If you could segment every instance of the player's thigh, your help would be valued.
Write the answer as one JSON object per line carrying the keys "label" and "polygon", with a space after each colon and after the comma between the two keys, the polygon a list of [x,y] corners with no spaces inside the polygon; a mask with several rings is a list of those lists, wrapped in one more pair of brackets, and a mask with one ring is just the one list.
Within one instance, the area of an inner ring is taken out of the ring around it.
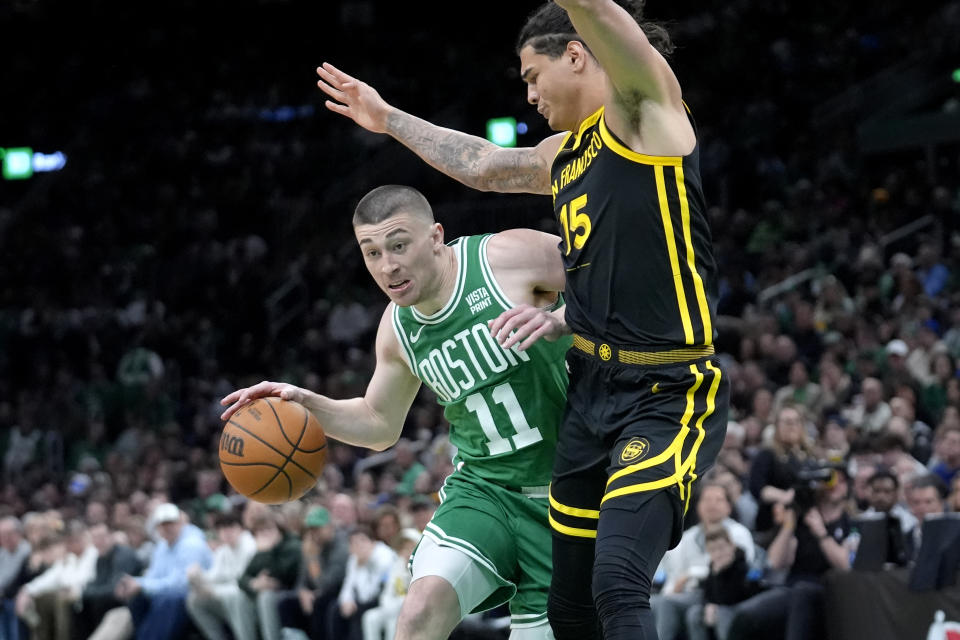
{"label": "player's thigh", "polygon": [[[569,397],[562,424],[559,430],[557,448],[549,494],[548,521],[555,535],[577,542],[591,541],[595,539],[600,506],[606,484],[609,453],[608,446],[595,424],[588,416],[590,408],[584,404],[593,394],[582,393],[575,397]],[[591,376],[581,375],[577,380],[581,388],[593,389]],[[554,557],[554,563],[564,559]],[[568,354],[568,361],[573,360]]]}
{"label": "player's thigh", "polygon": [[591,585],[595,545],[601,502],[607,479],[606,469],[609,450],[577,408],[569,405],[558,439],[558,447],[553,476],[549,491],[549,522],[552,532],[552,571],[550,591],[550,609],[554,622],[565,617],[578,620],[593,611]]}
{"label": "player's thigh", "polygon": [[713,463],[725,435],[727,418],[728,386],[721,369],[711,358],[698,361],[637,371],[626,371],[619,377],[617,387],[611,394],[611,402],[622,408],[622,414],[629,414],[630,419],[617,434],[609,454],[606,485],[601,503],[601,513],[605,507],[638,511],[654,494],[665,491],[681,504],[673,520],[671,546],[675,545],[682,532],[682,519],[688,507],[693,484]]}
{"label": "player's thigh", "polygon": [[548,519],[548,506],[546,498],[532,497],[514,493],[510,502],[511,524],[517,555],[516,594],[510,602],[511,626],[517,633],[529,628],[529,637],[538,637],[536,628],[547,624],[547,602],[553,572],[552,553],[552,534]]}
{"label": "player's thigh", "polygon": [[[424,535],[414,554],[414,560],[438,558],[443,562],[419,565],[432,571],[442,571],[450,562],[456,571],[463,568],[457,559],[465,557],[472,561],[470,571],[480,570],[486,578],[483,584],[491,580],[498,586],[483,600],[475,603],[473,597],[466,598],[471,606],[463,614],[489,609],[506,602],[516,594],[517,549],[508,513],[497,487],[478,481],[456,483],[448,481],[448,487],[443,501],[425,528]],[[450,578],[446,573],[440,573],[441,577]],[[449,554],[450,549],[458,554]]]}
{"label": "player's thigh", "polygon": [[506,601],[516,591],[512,584],[505,588],[502,580],[487,564],[463,548],[449,544],[443,544],[426,534],[418,546],[411,562],[412,581],[403,605],[405,611],[401,612],[401,619],[416,614],[423,615],[432,610],[444,610],[452,616],[437,616],[452,621],[454,625],[470,612],[481,611]]}

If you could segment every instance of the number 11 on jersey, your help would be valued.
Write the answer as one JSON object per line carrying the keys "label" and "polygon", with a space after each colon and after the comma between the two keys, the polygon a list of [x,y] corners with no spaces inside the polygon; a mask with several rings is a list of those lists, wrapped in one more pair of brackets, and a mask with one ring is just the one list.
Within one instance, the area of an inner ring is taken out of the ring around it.
{"label": "number 11 on jersey", "polygon": [[475,393],[466,398],[465,405],[468,410],[476,414],[481,427],[487,438],[487,445],[490,455],[496,455],[509,452],[513,449],[520,449],[539,442],[543,439],[539,429],[529,425],[513,390],[509,383],[504,383],[494,388],[492,392],[492,398],[495,403],[502,405],[506,411],[516,434],[507,438],[501,436],[497,429],[493,416],[485,399],[481,393]]}

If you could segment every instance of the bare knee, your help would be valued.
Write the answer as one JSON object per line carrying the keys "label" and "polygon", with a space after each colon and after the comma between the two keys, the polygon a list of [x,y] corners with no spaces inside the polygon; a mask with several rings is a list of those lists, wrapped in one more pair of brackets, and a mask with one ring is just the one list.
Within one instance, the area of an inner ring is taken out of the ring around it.
{"label": "bare knee", "polygon": [[438,640],[447,638],[461,619],[459,599],[453,587],[444,579],[434,576],[427,576],[412,583],[409,591],[404,600],[397,622],[397,640]]}

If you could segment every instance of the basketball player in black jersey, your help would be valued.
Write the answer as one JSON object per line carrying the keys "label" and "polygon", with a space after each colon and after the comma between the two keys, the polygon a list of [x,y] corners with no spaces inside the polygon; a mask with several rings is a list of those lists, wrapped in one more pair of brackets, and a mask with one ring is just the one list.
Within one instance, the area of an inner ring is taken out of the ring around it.
{"label": "basketball player in black jersey", "polygon": [[318,71],[329,109],[350,118],[370,131],[388,133],[437,169],[479,190],[551,194],[562,240],[560,246],[566,265],[568,301],[564,316],[529,307],[514,308],[493,322],[491,330],[506,347],[574,332],[574,346],[567,355],[570,379],[567,409],[560,433],[550,497],[554,568],[548,615],[557,639],[606,638],[635,640],[657,638],[649,603],[651,580],[664,552],[678,542],[694,481],[713,463],[725,435],[729,398],[728,382],[714,353],[717,278],[699,171],[699,149],[694,122],[682,98],[681,86],[664,56],[672,49],[667,32],[642,18],[643,0],[559,0],[546,3],[530,15],[518,38],[521,77],[527,83],[527,97],[557,133],[531,148],[504,149],[480,138],[433,125],[389,105],[370,86],[325,63]]}

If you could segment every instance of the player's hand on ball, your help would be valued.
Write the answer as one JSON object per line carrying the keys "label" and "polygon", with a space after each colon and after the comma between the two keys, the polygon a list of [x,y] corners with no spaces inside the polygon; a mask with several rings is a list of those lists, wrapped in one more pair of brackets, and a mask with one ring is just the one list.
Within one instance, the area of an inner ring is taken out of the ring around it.
{"label": "player's hand on ball", "polygon": [[519,350],[526,350],[541,338],[552,342],[566,333],[566,327],[558,318],[548,311],[526,304],[522,304],[505,311],[494,320],[489,322],[488,328],[491,334],[504,348],[510,348],[519,343]]}
{"label": "player's hand on ball", "polygon": [[229,407],[221,415],[222,420],[229,420],[234,413],[248,403],[259,398],[273,396],[303,404],[308,392],[304,389],[287,383],[264,381],[253,386],[236,390],[222,399],[219,404]]}
{"label": "player's hand on ball", "polygon": [[330,110],[350,118],[363,128],[376,133],[385,133],[387,117],[391,108],[380,96],[377,91],[365,83],[341,71],[329,63],[325,63],[316,69],[320,79],[317,85],[332,99],[325,102],[325,106]]}

